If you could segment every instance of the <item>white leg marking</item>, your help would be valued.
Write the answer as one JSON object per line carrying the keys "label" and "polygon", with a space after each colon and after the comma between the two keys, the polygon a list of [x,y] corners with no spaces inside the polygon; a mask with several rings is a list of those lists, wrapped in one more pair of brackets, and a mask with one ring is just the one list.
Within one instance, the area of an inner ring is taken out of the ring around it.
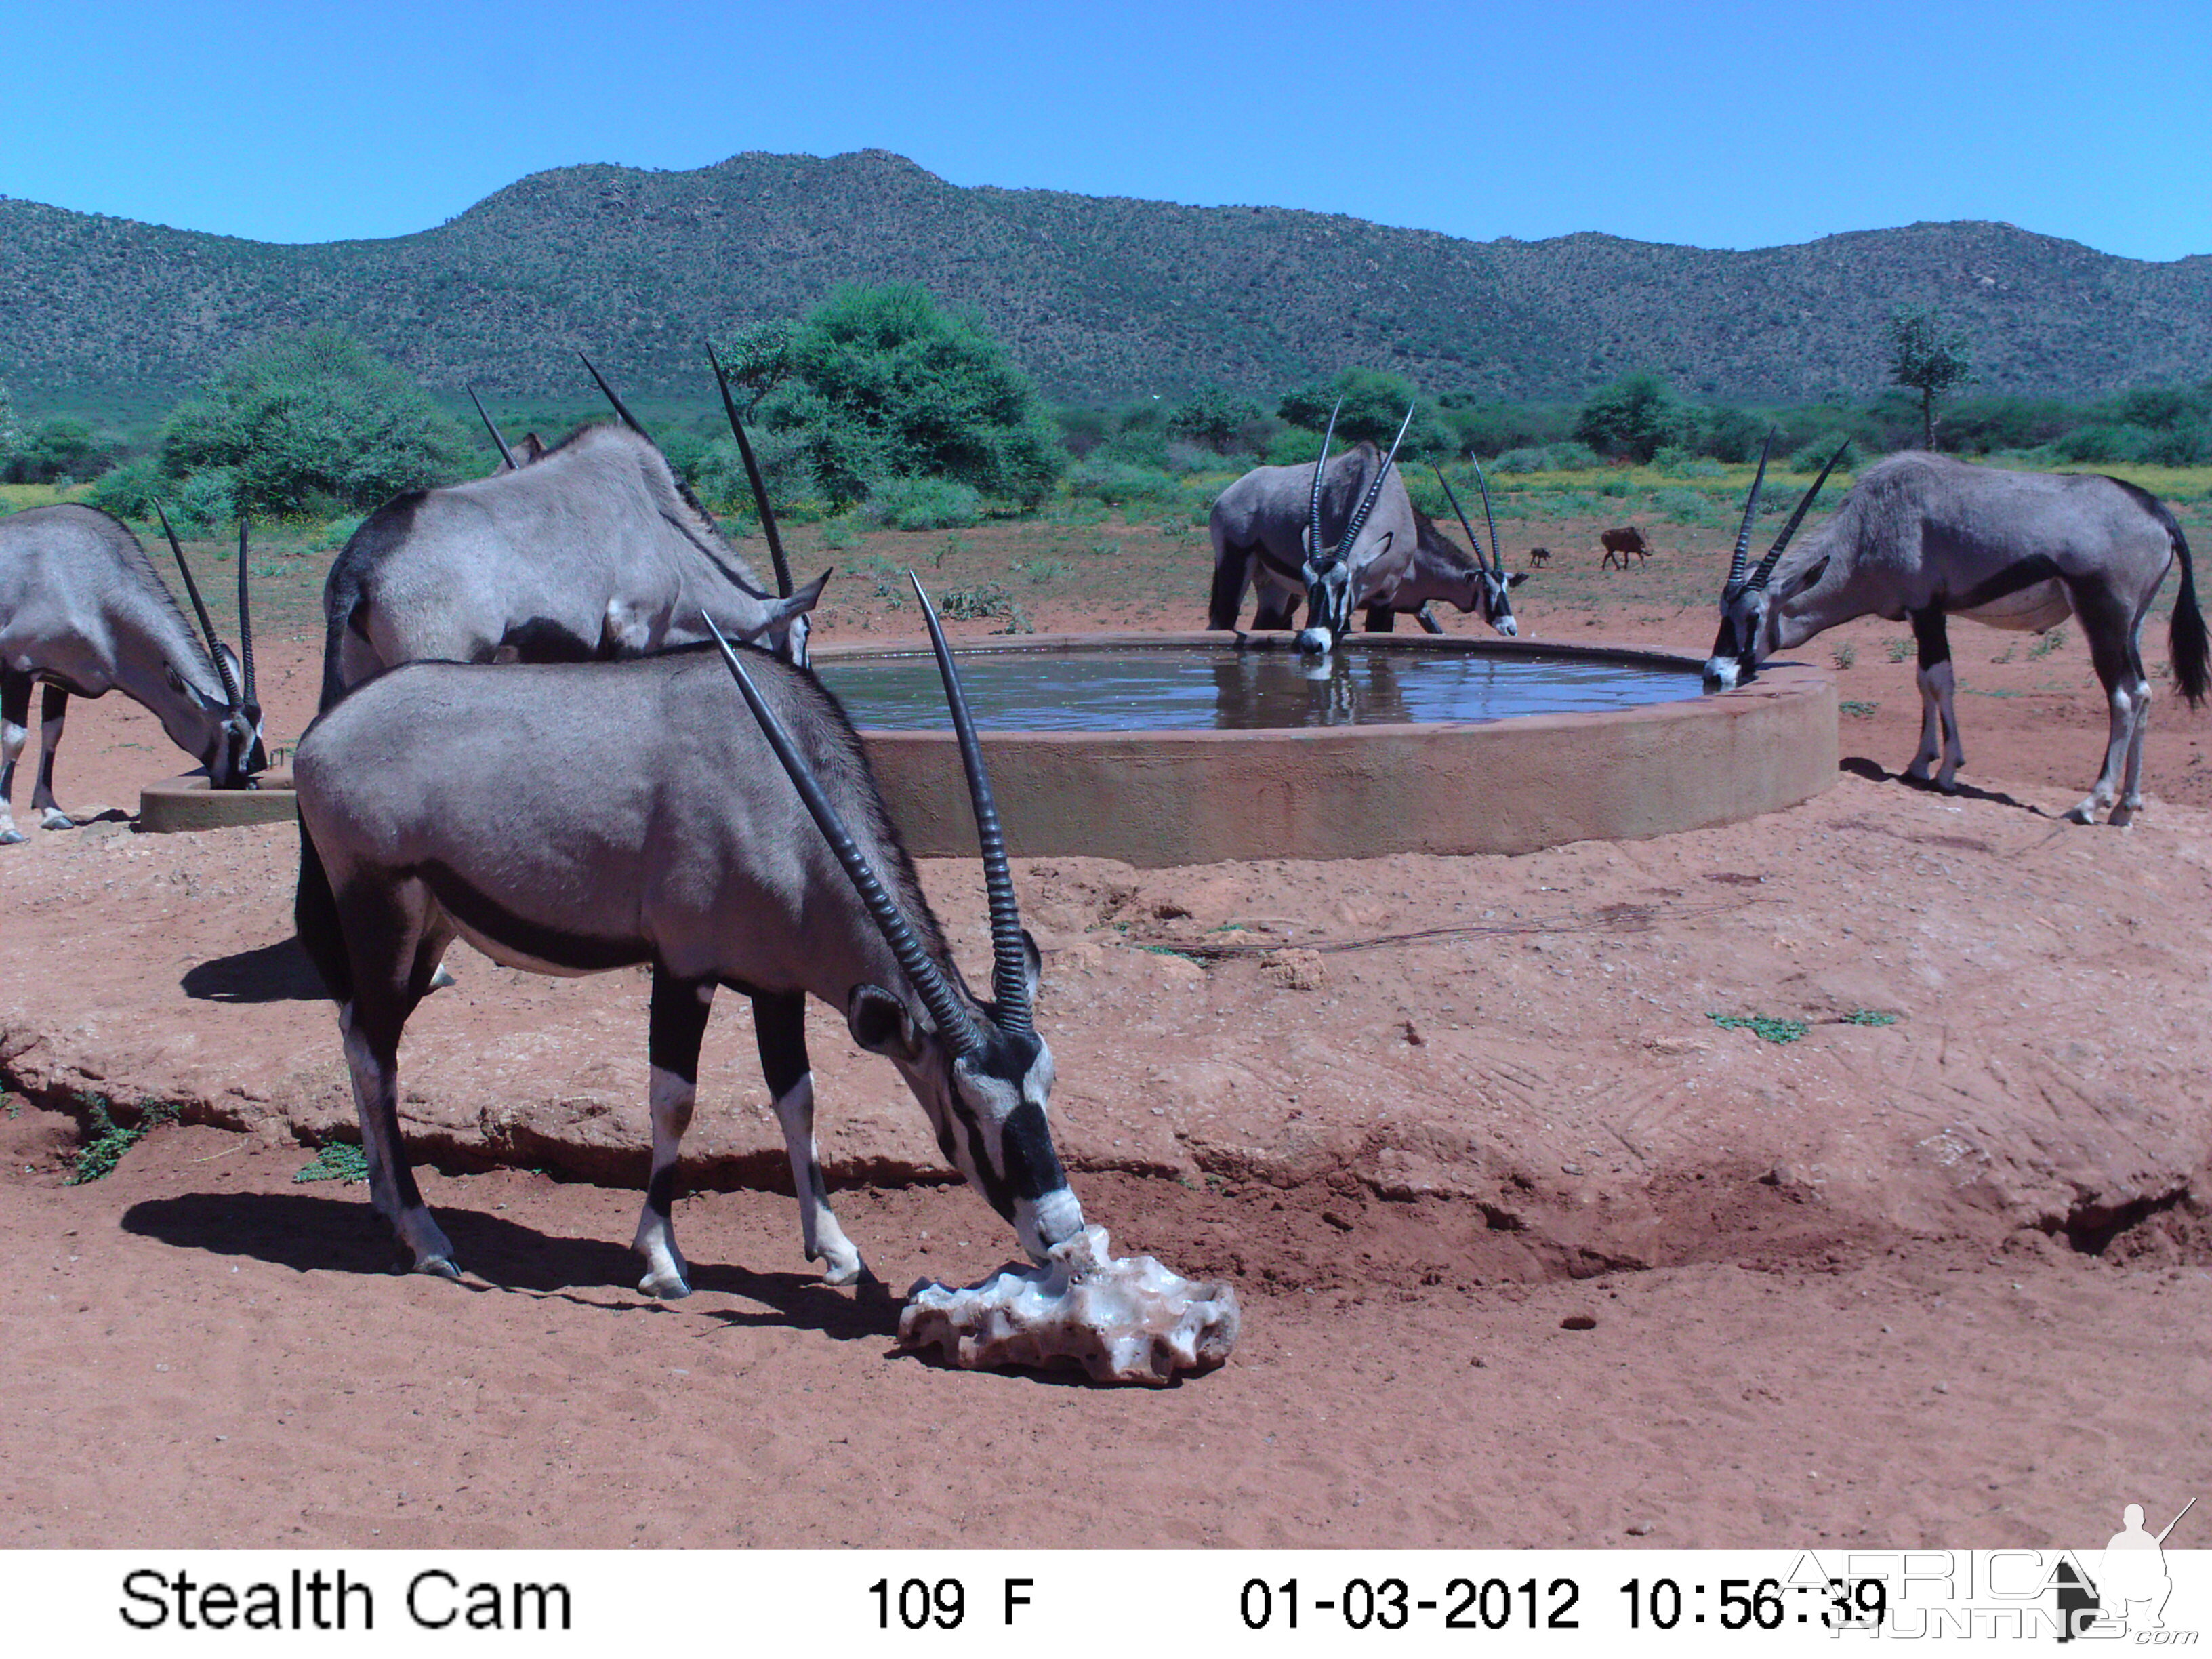
{"label": "white leg marking", "polygon": [[825,1261],[824,1281],[833,1285],[851,1284],[865,1271],[861,1257],[843,1232],[821,1188],[813,1130],[814,1097],[811,1073],[802,1078],[774,1104],[785,1136],[801,1218],[803,1243],[807,1259]]}
{"label": "white leg marking", "polygon": [[1936,780],[1938,787],[1947,793],[1955,791],[1955,773],[1965,759],[1957,722],[1954,698],[1955,678],[1951,660],[1946,659],[1933,669],[1930,678],[1935,683],[1944,742],[1943,761]]}
{"label": "white leg marking", "polygon": [[2124,778],[2118,804],[2111,813],[2109,822],[2113,825],[2124,827],[2131,823],[2135,811],[2142,806],[2141,778],[2142,750],[2147,734],[2153,690],[2147,681],[2136,684],[2134,715],[2128,744]]}
{"label": "white leg marking", "polygon": [[2065,816],[2082,824],[2093,823],[2099,810],[2112,805],[2118,793],[2120,780],[2134,729],[2135,717],[2139,707],[2147,702],[2148,688],[2122,684],[2109,692],[2110,725],[2107,751],[2103,768],[2089,794]]}
{"label": "white leg marking", "polygon": [[[1935,671],[1924,667],[1917,672],[1917,679],[1923,702],[1923,726],[1920,745],[1905,775],[1917,781],[1929,781],[1930,767],[1936,762],[1942,749],[1940,701],[1937,694]],[[1948,671],[1948,662],[1940,665]]]}
{"label": "white leg marking", "polygon": [[41,826],[47,830],[65,830],[75,827],[74,821],[55,801],[51,783],[55,755],[65,725],[64,720],[47,720],[41,722],[41,763],[33,793],[32,808],[41,815]]}
{"label": "white leg marking", "polygon": [[687,1264],[676,1244],[672,1216],[654,1208],[654,1194],[668,1194],[672,1206],[672,1181],[682,1139],[691,1121],[696,1085],[673,1073],[655,1066],[650,1069],[649,1100],[653,1136],[652,1175],[633,1246],[645,1260],[647,1271],[638,1285],[641,1293],[663,1299],[678,1299],[691,1294]]}
{"label": "white leg marking", "polygon": [[14,825],[12,816],[12,785],[16,763],[27,738],[27,728],[12,722],[0,722],[0,845],[19,844],[27,839]]}

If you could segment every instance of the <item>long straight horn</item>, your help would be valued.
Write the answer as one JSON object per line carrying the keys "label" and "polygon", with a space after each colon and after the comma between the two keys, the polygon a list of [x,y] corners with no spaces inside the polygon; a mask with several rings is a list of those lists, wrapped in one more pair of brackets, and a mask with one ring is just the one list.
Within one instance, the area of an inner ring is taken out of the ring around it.
{"label": "long straight horn", "polygon": [[747,674],[736,652],[709,616],[705,621],[748,706],[836,858],[852,882],[907,978],[928,1010],[940,1036],[963,1059],[971,1059],[982,1051],[982,1038],[974,1021],[854,841],[820,785]]}
{"label": "long straight horn", "polygon": [[472,384],[466,388],[481,418],[499,452],[510,471],[519,471],[519,465],[500,430],[484,407]]}
{"label": "long straight horn", "polygon": [[789,598],[793,591],[793,580],[759,466],[734,404],[726,374],[710,343],[707,352],[717,378],[725,410],[756,499],[781,598]]}
{"label": "long straight horn", "polygon": [[1478,460],[1469,458],[1475,469],[1486,509],[1486,520],[1489,529],[1492,557],[1496,574],[1502,578],[1505,575],[1505,566],[1495,525],[1494,514],[1487,489],[1486,477]]}
{"label": "long straight horn", "polygon": [[1778,560],[1832,471],[1850,446],[1851,440],[1846,439],[1832,457],[1800,502],[1771,548],[1753,574],[1749,585],[1753,587],[1763,587],[1768,581]]}
{"label": "long straight horn", "polygon": [[160,503],[155,503],[157,514],[171,545],[203,634],[215,671],[230,703],[235,708],[242,700],[219,647],[211,622],[178,538]]}
{"label": "long straight horn", "polygon": [[650,441],[650,435],[632,414],[593,364],[580,350],[579,356],[624,424],[633,431]]}
{"label": "long straight horn", "polygon": [[1724,594],[1734,595],[1743,585],[1748,562],[1748,545],[1768,458],[1774,435],[1771,428],[1763,444],[1757,471],[1747,502],[1734,551],[1729,573],[1724,586]]}
{"label": "long straight horn", "polygon": [[1317,562],[1324,557],[1322,527],[1322,502],[1324,471],[1342,400],[1340,396],[1332,410],[1325,434],[1320,459],[1315,465],[1310,497],[1310,537],[1309,555]]}
{"label": "long straight horn", "polygon": [[994,957],[994,994],[1001,1029],[1026,1035],[1033,1029],[1028,994],[1027,959],[1005,840],[969,706],[938,616],[913,570],[908,574],[930,633],[961,753],[976,822],[986,881]]}
{"label": "long straight horn", "polygon": [[243,680],[242,702],[258,706],[255,664],[248,587],[248,543],[247,523],[243,516],[239,522],[238,568],[238,611]]}
{"label": "long straight horn", "polygon": [[1484,554],[1481,538],[1474,530],[1451,488],[1440,468],[1431,466],[1433,471],[1472,545],[1478,565],[1486,573],[1490,568]]}
{"label": "long straight horn", "polygon": [[1410,406],[1389,452],[1358,507],[1350,521],[1337,550],[1337,556],[1340,559],[1348,554],[1378,498],[1386,482],[1417,405]]}

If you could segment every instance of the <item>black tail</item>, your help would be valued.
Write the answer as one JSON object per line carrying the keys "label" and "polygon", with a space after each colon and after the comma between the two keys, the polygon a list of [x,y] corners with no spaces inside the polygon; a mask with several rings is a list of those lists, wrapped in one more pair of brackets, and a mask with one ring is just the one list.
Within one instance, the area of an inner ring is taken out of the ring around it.
{"label": "black tail", "polygon": [[1251,555],[1244,549],[1224,545],[1218,556],[1210,599],[1208,629],[1218,630],[1235,629],[1249,578]]}
{"label": "black tail", "polygon": [[2191,552],[2179,525],[2168,519],[2168,533],[2181,568],[2181,583],[2171,621],[2169,640],[2171,656],[2178,689],[2192,707],[2203,705],[2208,693],[2208,639],[2206,625],[2196,594]]}
{"label": "black tail", "polygon": [[295,909],[295,931],[303,946],[319,971],[332,1000],[343,1005],[354,1000],[350,965],[334,894],[319,853],[303,822],[300,821],[301,862]]}

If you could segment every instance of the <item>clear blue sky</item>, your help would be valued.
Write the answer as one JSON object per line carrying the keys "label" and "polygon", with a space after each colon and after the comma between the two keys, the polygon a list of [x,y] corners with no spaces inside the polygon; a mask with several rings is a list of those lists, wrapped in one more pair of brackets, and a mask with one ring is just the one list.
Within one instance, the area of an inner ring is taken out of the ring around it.
{"label": "clear blue sky", "polygon": [[543,0],[475,4],[173,3],[0,0],[0,195],[282,242],[390,235],[428,228],[528,172],[586,161],[689,169],[749,149],[825,155],[872,146],[900,152],[952,182],[1322,210],[1480,239],[1601,230],[1636,238],[1739,249],[1929,219],[1994,218],[2140,258],[2212,252],[2212,3],[1891,3],[1701,6],[1537,0],[1475,4],[810,5]]}

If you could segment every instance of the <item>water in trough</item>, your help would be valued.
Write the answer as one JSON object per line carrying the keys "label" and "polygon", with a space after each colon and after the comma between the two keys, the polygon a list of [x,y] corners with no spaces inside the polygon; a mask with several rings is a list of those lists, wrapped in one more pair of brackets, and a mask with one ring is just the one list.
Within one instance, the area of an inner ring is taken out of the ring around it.
{"label": "water in trough", "polygon": [[[1392,650],[1352,641],[1323,667],[1308,666],[1292,649],[1239,647],[1223,645],[962,649],[961,676],[981,726],[998,731],[1238,730],[1428,723],[1481,723],[1528,714],[1601,712],[1700,696],[1698,672],[1647,659],[1497,651]],[[822,658],[817,670],[862,729],[936,729],[943,725],[943,695],[933,659],[925,653]]]}

